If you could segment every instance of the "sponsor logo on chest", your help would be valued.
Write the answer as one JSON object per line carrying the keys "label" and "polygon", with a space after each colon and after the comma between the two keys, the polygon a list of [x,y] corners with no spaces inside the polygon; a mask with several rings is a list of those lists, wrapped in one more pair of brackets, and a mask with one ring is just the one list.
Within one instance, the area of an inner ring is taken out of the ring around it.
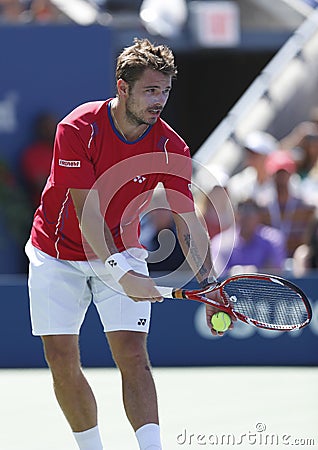
{"label": "sponsor logo on chest", "polygon": [[79,168],[81,165],[81,161],[77,160],[67,160],[59,159],[59,166],[71,168]]}

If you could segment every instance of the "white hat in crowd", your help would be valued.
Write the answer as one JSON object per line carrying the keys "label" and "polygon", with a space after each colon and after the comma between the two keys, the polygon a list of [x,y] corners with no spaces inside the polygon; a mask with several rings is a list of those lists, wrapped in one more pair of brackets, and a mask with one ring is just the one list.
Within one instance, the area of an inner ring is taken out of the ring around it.
{"label": "white hat in crowd", "polygon": [[278,142],[273,136],[268,133],[261,131],[253,131],[246,136],[244,143],[244,147],[253,152],[263,155],[268,155],[274,151],[278,149]]}

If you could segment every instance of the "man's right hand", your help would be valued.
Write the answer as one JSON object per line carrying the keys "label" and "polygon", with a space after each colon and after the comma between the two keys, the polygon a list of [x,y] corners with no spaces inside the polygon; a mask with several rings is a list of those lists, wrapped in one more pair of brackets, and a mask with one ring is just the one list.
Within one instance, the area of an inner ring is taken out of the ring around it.
{"label": "man's right hand", "polygon": [[160,294],[156,288],[155,282],[149,277],[133,271],[129,271],[118,280],[126,294],[136,302],[141,301],[162,302],[163,298]]}

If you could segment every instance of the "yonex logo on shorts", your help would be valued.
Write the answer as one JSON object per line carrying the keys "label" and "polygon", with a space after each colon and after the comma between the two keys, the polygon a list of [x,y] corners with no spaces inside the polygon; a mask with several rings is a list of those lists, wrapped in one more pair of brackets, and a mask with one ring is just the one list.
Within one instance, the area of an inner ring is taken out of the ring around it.
{"label": "yonex logo on shorts", "polygon": [[79,168],[81,165],[81,161],[77,160],[67,160],[59,159],[59,166],[73,168]]}
{"label": "yonex logo on shorts", "polygon": [[139,319],[137,324],[140,325],[144,326],[146,324],[147,320],[146,318],[141,318]]}

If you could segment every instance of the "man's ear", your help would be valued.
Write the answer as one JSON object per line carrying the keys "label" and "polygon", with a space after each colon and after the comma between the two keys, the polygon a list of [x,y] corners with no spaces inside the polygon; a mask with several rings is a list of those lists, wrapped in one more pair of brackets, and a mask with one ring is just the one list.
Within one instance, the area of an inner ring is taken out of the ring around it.
{"label": "man's ear", "polygon": [[119,96],[128,96],[129,92],[129,87],[128,83],[124,80],[123,79],[119,79],[117,82],[117,88]]}

